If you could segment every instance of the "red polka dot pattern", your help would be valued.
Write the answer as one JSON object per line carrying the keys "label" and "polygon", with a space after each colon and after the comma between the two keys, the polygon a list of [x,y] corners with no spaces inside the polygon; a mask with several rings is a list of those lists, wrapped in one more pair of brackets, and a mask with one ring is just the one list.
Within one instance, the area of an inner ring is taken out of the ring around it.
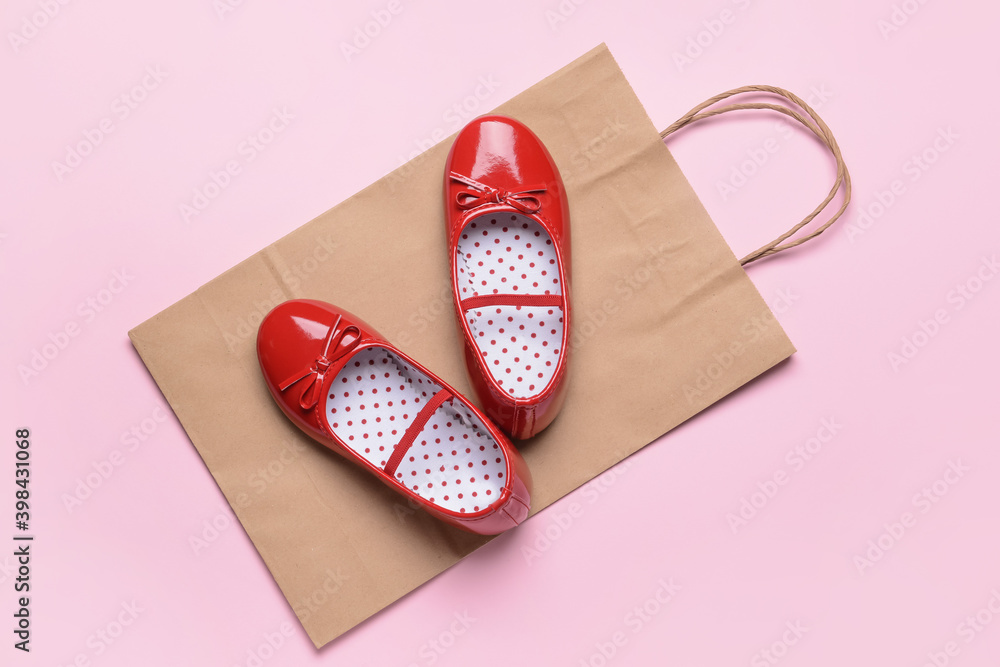
{"label": "red polka dot pattern", "polygon": [[[561,278],[553,241],[541,225],[526,216],[505,213],[487,215],[473,219],[464,229],[457,245],[457,254],[460,292],[462,299],[493,294],[561,294]],[[498,385],[514,398],[528,399],[543,392],[554,376],[560,355],[563,333],[563,310],[559,307],[511,306],[486,306],[464,313],[474,340],[488,370]]]}
{"label": "red polka dot pattern", "polygon": [[530,218],[521,215],[504,213],[481,216],[470,221],[463,231],[457,247],[460,294],[463,299],[481,295],[496,294],[561,294],[561,281],[553,242],[543,227]]}
{"label": "red polka dot pattern", "polygon": [[491,374],[497,382],[509,395],[519,398],[529,398],[542,392],[554,375],[560,352],[563,319],[559,308],[498,306],[467,311],[466,317],[472,331],[476,337],[477,346]]}
{"label": "red polka dot pattern", "polygon": [[[422,408],[442,387],[385,348],[373,347],[360,350],[337,375],[330,385],[325,414],[330,428],[343,443],[378,468],[384,468],[394,448]],[[455,512],[469,513],[484,509],[500,497],[505,484],[506,461],[502,450],[466,406],[456,397],[442,404],[431,416],[398,466],[395,475],[396,481],[436,505]]]}
{"label": "red polka dot pattern", "polygon": [[430,419],[397,469],[396,478],[416,492],[439,505],[456,512],[467,513],[484,509],[500,497],[505,484],[506,461],[503,452],[469,410],[452,402],[443,404]]}

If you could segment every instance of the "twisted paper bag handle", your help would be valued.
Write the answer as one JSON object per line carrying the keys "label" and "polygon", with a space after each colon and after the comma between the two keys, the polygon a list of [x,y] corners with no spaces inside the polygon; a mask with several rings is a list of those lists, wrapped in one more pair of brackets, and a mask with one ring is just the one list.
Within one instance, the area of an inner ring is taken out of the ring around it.
{"label": "twisted paper bag handle", "polygon": [[[852,189],[850,176],[839,146],[830,129],[814,110],[803,100],[789,91],[777,87],[762,85],[749,85],[733,89],[715,96],[696,106],[659,134],[664,140],[674,132],[696,121],[741,109],[766,109],[778,112],[797,120],[812,132],[830,150],[837,164],[837,174],[836,179],[828,195],[811,213],[785,233],[739,260],[743,266],[761,258],[781,252],[802,244],[821,234],[843,215],[851,199]],[[727,98],[745,93],[769,93],[786,99],[806,112],[805,116],[794,108],[783,105],[761,102],[731,104],[705,111],[710,107]],[[838,210],[826,221],[806,235],[785,243],[788,239],[814,220],[833,201],[841,187],[845,188],[843,199]]]}

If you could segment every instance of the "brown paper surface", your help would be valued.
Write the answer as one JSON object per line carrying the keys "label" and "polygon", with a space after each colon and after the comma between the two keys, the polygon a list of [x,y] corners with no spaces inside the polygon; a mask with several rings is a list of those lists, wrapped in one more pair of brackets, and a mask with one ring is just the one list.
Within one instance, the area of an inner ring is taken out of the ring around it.
{"label": "brown paper surface", "polygon": [[[322,646],[457,562],[489,540],[451,527],[410,508],[385,486],[305,436],[283,416],[266,391],[255,354],[256,325],[271,307],[289,298],[313,298],[335,303],[360,316],[463,393],[470,395],[450,294],[442,195],[443,166],[452,137],[198,289],[129,332],[133,343],[315,645]],[[518,118],[534,130],[550,150],[566,182],[572,221],[573,352],[565,408],[551,427],[521,448],[534,477],[533,512],[539,511],[795,352],[793,347],[691,189],[607,48],[602,45],[498,108],[497,112]],[[336,590],[322,605],[304,603],[323,588]],[[272,471],[265,481],[257,472],[263,467]]]}

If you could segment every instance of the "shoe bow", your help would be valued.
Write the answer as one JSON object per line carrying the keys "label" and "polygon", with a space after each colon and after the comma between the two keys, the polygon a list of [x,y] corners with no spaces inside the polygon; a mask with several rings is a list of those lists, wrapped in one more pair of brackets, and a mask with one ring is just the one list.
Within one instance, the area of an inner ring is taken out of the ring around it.
{"label": "shoe bow", "polygon": [[[328,334],[321,354],[306,368],[279,385],[279,389],[283,392],[295,384],[308,378],[309,382],[303,388],[299,400],[300,407],[305,410],[310,410],[318,404],[326,373],[334,361],[353,351],[360,341],[361,332],[359,328],[352,325],[339,330],[342,315],[338,317]],[[349,335],[354,337],[345,340]]]}
{"label": "shoe bow", "polygon": [[455,172],[449,172],[450,177],[454,180],[465,184],[469,188],[459,191],[456,197],[456,203],[461,209],[466,210],[477,208],[489,204],[506,204],[523,213],[530,214],[537,213],[542,207],[541,202],[536,195],[545,192],[546,188],[536,188],[515,192],[510,192],[489,186]]}

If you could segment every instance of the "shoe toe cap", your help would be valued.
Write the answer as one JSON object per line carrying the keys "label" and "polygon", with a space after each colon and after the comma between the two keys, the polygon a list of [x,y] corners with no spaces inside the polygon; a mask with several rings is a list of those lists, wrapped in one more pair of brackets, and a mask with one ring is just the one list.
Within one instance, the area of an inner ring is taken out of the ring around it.
{"label": "shoe toe cap", "polygon": [[475,119],[462,130],[457,138],[451,168],[474,179],[488,179],[493,185],[515,190],[525,185],[533,186],[554,181],[555,168],[550,156],[537,136],[522,123],[514,119],[502,116],[490,115]]}

